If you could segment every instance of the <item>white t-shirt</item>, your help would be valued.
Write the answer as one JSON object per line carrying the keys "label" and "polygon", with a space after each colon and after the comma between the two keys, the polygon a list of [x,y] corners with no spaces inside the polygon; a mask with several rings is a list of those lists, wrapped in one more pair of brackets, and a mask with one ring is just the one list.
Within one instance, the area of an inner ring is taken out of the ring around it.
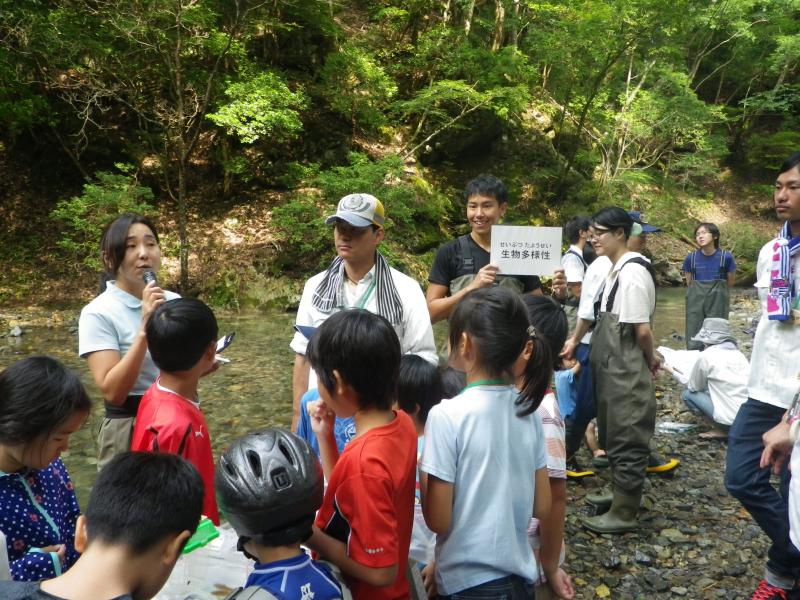
{"label": "white t-shirt", "polygon": [[708,391],[712,401],[714,421],[723,425],[732,425],[740,407],[747,399],[747,384],[750,366],[747,359],[731,341],[710,346],[701,352],[690,374],[687,388],[691,391]]}
{"label": "white t-shirt", "polygon": [[527,528],[532,515],[535,489],[535,471],[547,466],[542,425],[536,413],[518,418],[515,403],[518,393],[512,385],[482,385],[467,389],[460,395],[433,407],[428,417],[425,430],[425,444],[420,470],[452,484],[454,497],[450,531],[437,536],[436,555],[438,590],[447,595],[493,580],[514,574],[534,583],[539,574],[527,536]]}
{"label": "white t-shirt", "polygon": [[[758,277],[754,287],[758,288],[762,306],[762,312],[753,343],[753,348],[750,361],[750,375],[748,383],[748,397],[772,405],[788,409],[800,383],[800,326],[790,321],[781,322],[767,319],[767,296],[769,289],[774,239],[763,246],[759,254],[756,273]],[[796,290],[800,290],[800,255],[795,255],[791,260],[791,271]]]}
{"label": "white t-shirt", "polygon": [[[565,271],[565,276],[568,283],[578,283],[582,282],[585,274],[586,268],[582,259],[582,250],[574,245],[570,245],[569,249],[562,257],[561,264]],[[577,255],[572,253],[577,253]]]}
{"label": "white t-shirt", "polygon": [[[584,276],[580,300],[577,315],[581,319],[591,321],[595,321],[594,305],[598,295],[602,289],[606,278],[611,268],[612,264],[609,258],[605,256],[598,256],[588,267]],[[592,332],[589,332],[582,338],[581,343],[590,344]]]}
{"label": "white t-shirt", "polygon": [[[416,281],[391,267],[390,270],[393,281],[403,305],[403,318],[400,324],[395,325],[395,330],[398,336],[402,354],[416,354],[435,365],[438,361],[432,328],[425,298],[419,285]],[[344,285],[346,307],[335,308],[331,313],[323,313],[313,306],[312,301],[314,292],[324,277],[326,272],[318,273],[306,282],[296,317],[296,325],[319,327],[333,312],[356,306],[369,289],[374,278],[374,266],[355,287]],[[298,354],[306,355],[308,339],[297,331],[290,344],[291,349]],[[367,310],[377,314],[377,294],[371,293],[363,307]]]}
{"label": "white t-shirt", "polygon": [[[113,280],[106,283],[106,290],[83,308],[79,320],[79,356],[84,357],[93,352],[105,350],[116,350],[124,357],[141,329],[141,309],[142,301],[117,287]],[[137,379],[129,393],[131,395],[142,395],[157,378],[159,371],[147,350]],[[181,297],[173,292],[165,291],[166,301]]]}
{"label": "white t-shirt", "polygon": [[656,298],[655,287],[653,280],[646,268],[638,263],[622,268],[627,262],[634,258],[645,258],[641,254],[633,252],[626,252],[614,265],[606,278],[602,298],[601,311],[605,311],[607,300],[616,281],[620,282],[610,312],[618,316],[619,322],[632,324],[649,323],[655,309]]}
{"label": "white t-shirt", "polygon": [[799,551],[800,549],[800,477],[794,475],[800,472],[800,439],[795,439],[790,458],[790,470],[793,475],[790,480],[789,487],[788,509],[790,526],[790,540]]}

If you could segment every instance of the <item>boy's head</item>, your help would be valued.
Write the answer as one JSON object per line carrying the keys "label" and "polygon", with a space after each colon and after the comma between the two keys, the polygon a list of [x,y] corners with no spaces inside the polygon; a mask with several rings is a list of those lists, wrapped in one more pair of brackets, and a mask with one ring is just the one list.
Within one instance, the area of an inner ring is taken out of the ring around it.
{"label": "boy's head", "polygon": [[588,237],[588,232],[591,225],[591,219],[587,216],[579,215],[572,218],[564,227],[564,236],[570,244],[577,244],[579,240],[583,237],[584,239]]}
{"label": "boy's head", "polygon": [[478,235],[489,234],[492,226],[498,224],[505,215],[508,207],[508,191],[502,181],[492,175],[482,174],[468,183],[465,189],[466,216],[472,231]]}
{"label": "boy's head", "polygon": [[313,451],[306,441],[282,428],[268,428],[238,438],[220,458],[215,477],[215,487],[220,509],[242,540],[241,545],[251,540],[257,544],[270,547],[299,544],[309,538],[315,514],[321,505],[323,496],[323,476],[321,467]]}
{"label": "boy's head", "polygon": [[153,312],[146,326],[146,335],[149,351],[154,362],[161,370],[169,373],[187,371],[194,367],[203,359],[213,362],[215,351],[215,343],[218,333],[218,327],[213,311],[200,300],[189,298],[179,298],[163,303]]}
{"label": "boy's head", "polygon": [[443,397],[441,379],[438,367],[434,365],[417,355],[410,354],[401,356],[398,378],[396,399],[398,406],[411,416],[418,426],[424,426],[430,409],[441,401]]}
{"label": "boy's head", "polygon": [[201,516],[204,488],[201,476],[193,465],[178,455],[161,453],[125,452],[114,457],[101,471],[91,493],[84,517],[80,516],[76,529],[76,548],[81,552],[86,552],[95,544],[103,546],[105,550],[114,547],[123,549],[130,558],[131,571],[138,579],[133,598],[144,599],[153,597],[166,581],[186,542],[196,529]]}
{"label": "boy's head", "polygon": [[322,398],[338,416],[351,416],[356,410],[365,408],[390,409],[395,395],[400,357],[400,344],[395,330],[385,318],[362,309],[349,309],[337,313],[325,320],[315,333],[308,347],[307,358],[318,376]]}
{"label": "boy's head", "polygon": [[464,372],[455,369],[447,364],[439,367],[440,373],[440,377],[442,388],[442,398],[453,398],[459,395],[463,390],[466,385],[466,377]]}

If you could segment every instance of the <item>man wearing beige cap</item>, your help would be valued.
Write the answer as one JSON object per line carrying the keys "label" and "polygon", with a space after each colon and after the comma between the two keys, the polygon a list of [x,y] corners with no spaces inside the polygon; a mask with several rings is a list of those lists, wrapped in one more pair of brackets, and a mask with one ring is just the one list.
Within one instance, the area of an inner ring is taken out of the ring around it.
{"label": "man wearing beige cap", "polygon": [[719,318],[706,318],[697,334],[691,340],[703,344],[704,348],[690,373],[687,388],[681,395],[690,412],[707,417],[713,425],[713,430],[700,434],[700,438],[727,438],[727,433],[741,406],[747,399],[747,384],[750,368],[748,360],[739,350],[727,319]]}
{"label": "man wearing beige cap", "polygon": [[[312,277],[306,282],[296,317],[296,328],[300,329],[317,327],[335,312],[350,308],[361,308],[385,317],[395,328],[403,354],[416,354],[435,364],[437,360],[432,329],[425,299],[419,284],[413,279],[390,267],[377,248],[384,237],[385,214],[383,204],[371,194],[355,193],[343,197],[338,204],[337,212],[326,219],[326,224],[333,225],[335,247],[337,255],[326,270]],[[301,398],[311,385],[315,387],[315,379],[310,381],[310,367],[305,355],[308,342],[307,336],[298,330],[289,345],[296,354],[293,373],[293,415],[292,430],[297,426]]]}

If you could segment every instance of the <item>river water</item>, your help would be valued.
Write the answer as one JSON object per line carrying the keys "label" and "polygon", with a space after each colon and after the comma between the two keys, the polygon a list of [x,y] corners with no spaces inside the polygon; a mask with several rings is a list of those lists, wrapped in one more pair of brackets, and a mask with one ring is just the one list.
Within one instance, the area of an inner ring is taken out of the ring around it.
{"label": "river water", "polygon": [[[236,312],[217,311],[221,334],[236,331],[236,339],[225,354],[232,362],[221,367],[217,372],[201,381],[200,389],[201,405],[208,421],[215,457],[236,437],[248,431],[268,426],[289,426],[291,421],[291,379],[294,356],[288,345],[293,333],[294,313],[248,311]],[[77,333],[65,326],[25,328],[24,336],[0,340],[0,369],[27,355],[41,353],[53,355],[78,372],[97,405],[86,425],[72,437],[70,449],[62,455],[73,479],[82,505],[84,505],[96,475],[95,439],[102,415],[101,397],[83,360],[77,357]],[[654,328],[656,343],[677,347],[680,343],[670,336],[673,332],[684,333],[684,294],[681,288],[665,288],[659,290]],[[446,323],[442,322],[434,328],[439,348],[446,336]]]}

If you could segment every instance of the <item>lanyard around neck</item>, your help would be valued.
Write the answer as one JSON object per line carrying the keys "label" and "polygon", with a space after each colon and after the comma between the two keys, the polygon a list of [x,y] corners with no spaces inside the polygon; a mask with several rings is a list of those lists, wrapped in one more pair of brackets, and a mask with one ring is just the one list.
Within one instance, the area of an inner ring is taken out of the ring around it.
{"label": "lanyard around neck", "polygon": [[468,384],[462,389],[462,393],[467,390],[474,387],[485,385],[505,385],[508,383],[502,379],[481,379]]}
{"label": "lanyard around neck", "polygon": [[354,306],[355,308],[362,309],[365,307],[367,302],[371,296],[376,286],[376,281],[374,277],[368,288],[364,294]]}

